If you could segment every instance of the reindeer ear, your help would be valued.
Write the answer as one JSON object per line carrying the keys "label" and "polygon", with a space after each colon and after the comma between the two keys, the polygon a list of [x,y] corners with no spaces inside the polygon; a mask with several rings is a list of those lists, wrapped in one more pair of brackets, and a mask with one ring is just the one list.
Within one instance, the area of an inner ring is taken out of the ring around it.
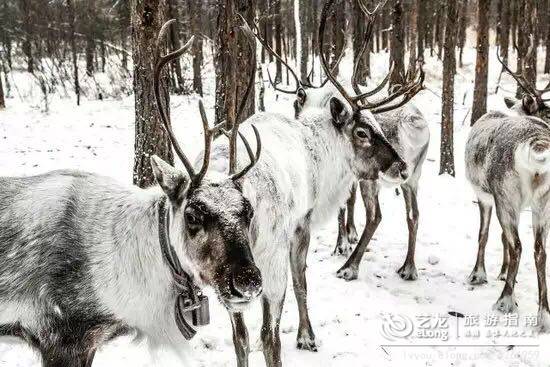
{"label": "reindeer ear", "polygon": [[517,102],[519,102],[515,99],[510,97],[504,97],[504,101],[506,105],[509,109],[516,105]]}
{"label": "reindeer ear", "polygon": [[347,118],[347,112],[345,107],[341,100],[333,96],[330,100],[330,111],[332,116],[332,120],[334,125],[337,129],[341,129],[345,125]]}
{"label": "reindeer ear", "polygon": [[535,98],[529,95],[525,95],[522,100],[522,107],[525,113],[529,115],[534,115],[539,109],[539,105]]}
{"label": "reindeer ear", "polygon": [[155,179],[169,199],[174,203],[180,203],[181,194],[187,187],[189,180],[181,171],[173,167],[157,156],[153,155],[150,161]]}

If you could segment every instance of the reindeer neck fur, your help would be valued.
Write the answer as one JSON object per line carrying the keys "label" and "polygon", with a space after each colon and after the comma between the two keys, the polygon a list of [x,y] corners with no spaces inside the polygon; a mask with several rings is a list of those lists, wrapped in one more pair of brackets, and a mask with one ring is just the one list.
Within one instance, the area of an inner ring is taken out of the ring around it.
{"label": "reindeer neck fur", "polygon": [[306,173],[312,185],[315,212],[314,210],[313,222],[322,221],[332,214],[345,199],[349,192],[345,188],[351,185],[355,178],[352,163],[354,154],[350,143],[343,134],[337,131],[325,109],[311,108],[304,112],[299,119],[304,131],[304,141],[307,153],[306,158],[310,169]]}

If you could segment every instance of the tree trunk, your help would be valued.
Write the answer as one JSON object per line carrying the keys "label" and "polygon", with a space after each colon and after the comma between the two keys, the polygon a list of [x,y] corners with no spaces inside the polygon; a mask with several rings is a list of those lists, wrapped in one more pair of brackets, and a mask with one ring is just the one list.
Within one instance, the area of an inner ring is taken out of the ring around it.
{"label": "tree trunk", "polygon": [[[164,130],[157,108],[154,96],[153,83],[153,70],[155,63],[155,43],[159,30],[166,20],[167,6],[166,0],[131,0],[132,50],[134,73],[135,117],[135,152],[133,174],[133,183],[140,187],[146,187],[155,183],[150,162],[150,157],[155,154],[169,163],[173,163],[173,155],[170,143]],[[169,95],[166,80],[168,75],[164,72],[161,78],[161,98],[164,102],[164,107],[169,118]]]}
{"label": "tree trunk", "polygon": [[234,27],[234,21],[235,7],[234,0],[217,0],[218,15],[217,16],[217,27],[215,64],[216,86],[215,123],[218,124],[227,119],[228,126],[232,126],[235,121],[236,97],[236,90],[235,92],[236,80],[235,62],[236,54],[236,45]]}
{"label": "tree trunk", "polygon": [[[256,65],[250,65],[250,62],[254,55],[252,55],[248,40],[239,32],[237,32],[237,65],[235,81],[236,80],[236,97],[235,105],[238,107],[244,95],[250,79],[250,75],[256,75]],[[250,23],[254,22],[255,14],[255,7],[254,0],[241,0],[237,2],[238,6],[237,11]],[[255,113],[255,92],[254,83],[248,99],[241,117],[236,123],[240,123]],[[256,53],[256,43],[253,41],[252,52]]]}
{"label": "tree trunk", "polygon": [[401,0],[395,0],[392,15],[392,24],[390,58],[393,65],[393,70],[389,81],[390,88],[395,85],[403,85],[405,73],[404,66],[404,49],[403,20],[402,22],[403,14],[403,8]]}
{"label": "tree trunk", "polygon": [[71,47],[72,58],[74,81],[74,89],[78,107],[80,104],[80,93],[79,76],[78,69],[77,54],[75,34],[75,11],[74,7],[73,0],[67,0],[66,3],[69,16],[70,39]]}
{"label": "tree trunk", "polygon": [[306,2],[311,0],[299,0],[299,24],[297,24],[297,37],[300,37],[300,77],[302,82],[306,81],[308,73],[308,58],[309,54],[308,43],[308,37],[309,31],[307,27],[307,7]]}
{"label": "tree trunk", "polygon": [[24,34],[23,39],[23,46],[22,44],[23,52],[27,60],[27,70],[30,74],[34,72],[34,62],[33,55],[32,44],[34,33],[34,24],[32,4],[32,0],[20,0],[21,11],[23,15],[23,30]]}
{"label": "tree trunk", "polygon": [[412,5],[411,3],[410,12],[409,39],[409,56],[408,75],[410,76],[414,75],[414,71],[416,67],[417,55],[418,31],[419,14],[420,8],[421,0],[416,0]]}
{"label": "tree trunk", "polygon": [[334,21],[332,24],[332,46],[332,56],[330,64],[330,69],[334,71],[334,75],[337,76],[339,73],[339,68],[337,62],[342,51],[346,40],[345,39],[345,0],[339,0],[336,5],[337,5],[334,9]]}
{"label": "tree trunk", "polygon": [[509,47],[511,19],[511,0],[502,0],[501,4],[502,6],[501,15],[499,43],[500,47],[500,54],[504,62],[507,63],[509,55]]}
{"label": "tree trunk", "polygon": [[474,93],[471,121],[472,126],[479,118],[487,112],[488,65],[489,31],[489,22],[490,0],[478,0],[478,20],[477,43],[476,70],[475,76]]}
{"label": "tree trunk", "polygon": [[463,66],[463,53],[466,42],[466,32],[468,23],[467,20],[468,0],[460,0],[459,21],[458,37],[459,55],[459,60],[458,64],[461,69]]}
{"label": "tree trunk", "polygon": [[[536,39],[534,35],[536,28],[536,7],[534,1],[536,0],[517,0],[518,4],[517,15],[518,28],[517,45],[518,57],[517,68],[519,73],[523,72],[525,75],[527,80],[533,84],[536,84],[536,64],[537,50]],[[521,98],[524,92],[518,84],[516,92],[516,97]],[[530,49],[533,44],[532,52],[528,55]]]}
{"label": "tree trunk", "polygon": [[358,62],[357,69],[357,80],[360,84],[364,84],[369,75],[370,62],[370,50],[372,46],[373,39],[359,61],[357,59],[358,55],[361,51],[361,47],[366,29],[364,15],[363,15],[358,1],[353,1],[353,9],[352,14],[354,21],[353,49],[354,57],[354,62]]}
{"label": "tree trunk", "polygon": [[189,8],[189,14],[193,33],[198,35],[195,39],[192,50],[193,56],[193,91],[203,97],[203,88],[202,84],[201,71],[203,60],[203,39],[199,34],[200,32],[200,21],[203,10],[202,5],[202,1],[192,0],[188,0]]}
{"label": "tree trunk", "polygon": [[[275,42],[275,50],[277,54],[283,56],[282,51],[282,26],[281,3],[282,0],[271,0],[272,7],[272,11],[274,23],[275,24],[273,37]],[[282,63],[278,60],[276,60],[276,70],[275,79],[278,83],[282,81]]]}
{"label": "tree trunk", "polygon": [[456,69],[455,51],[456,45],[456,36],[458,12],[456,0],[447,0],[447,11],[444,50],[443,73],[442,113],[441,136],[440,161],[440,174],[447,173],[454,177],[455,175],[454,159],[453,144],[453,134],[454,118],[453,114],[454,108],[454,80]]}
{"label": "tree trunk", "polygon": [[425,41],[427,24],[426,20],[428,16],[427,11],[427,6],[425,0],[416,0],[417,18],[417,54],[420,58],[424,59]]}
{"label": "tree trunk", "polygon": [[3,86],[1,74],[0,72],[0,109],[4,109],[6,107],[5,102],[5,100]]}

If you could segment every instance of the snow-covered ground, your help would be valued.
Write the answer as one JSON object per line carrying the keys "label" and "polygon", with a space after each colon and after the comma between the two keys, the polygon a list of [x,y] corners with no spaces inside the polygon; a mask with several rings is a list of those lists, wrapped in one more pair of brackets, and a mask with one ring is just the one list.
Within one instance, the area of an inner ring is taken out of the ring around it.
{"label": "snow-covered ground", "polygon": [[[475,49],[465,51],[465,67],[460,69],[456,78],[455,141],[456,178],[438,175],[441,95],[441,62],[429,58],[426,67],[428,89],[415,98],[414,103],[419,106],[429,122],[432,139],[419,191],[420,221],[417,250],[418,281],[410,282],[402,281],[395,271],[403,262],[406,250],[407,234],[403,199],[392,190],[383,191],[381,197],[383,220],[362,263],[358,280],[350,282],[335,278],[335,272],[346,259],[331,255],[336,239],[336,218],[313,233],[307,269],[311,318],[320,347],[317,353],[296,350],[295,343],[298,319],[296,305],[290,283],[282,318],[282,353],[285,366],[426,366],[550,366],[549,336],[534,334],[535,328],[526,324],[537,312],[537,284],[533,255],[530,213],[525,213],[521,227],[524,250],[516,290],[520,311],[517,320],[493,313],[491,308],[501,292],[503,282],[496,280],[502,256],[498,223],[493,217],[487,254],[488,285],[472,287],[465,280],[473,266],[477,249],[478,213],[474,195],[464,177],[463,150],[469,127],[469,115],[473,91]],[[7,99],[7,109],[0,112],[0,175],[30,175],[58,168],[76,168],[106,174],[130,183],[133,154],[133,96],[121,100],[85,101],[77,108],[73,99],[51,98],[48,115],[42,112],[41,102],[17,97]],[[202,328],[192,343],[199,365],[211,367],[235,365],[229,318],[220,305],[212,301],[212,324]],[[202,149],[196,96],[172,98],[172,120],[185,148],[192,153]],[[128,338],[120,338],[98,352],[94,366],[153,366],[143,346],[132,344]],[[0,367],[39,366],[39,359],[24,345],[8,338],[0,340]],[[251,366],[264,366],[263,356],[258,344],[261,321],[260,305],[255,303],[246,316],[252,345]],[[267,110],[292,114],[291,97],[280,95],[277,103],[272,90],[268,89],[266,95]],[[505,109],[501,96],[512,95],[515,88],[510,77],[504,76],[500,93],[489,97],[489,109]],[[493,49],[491,53],[489,92],[494,92],[499,69]],[[380,79],[387,67],[387,55],[375,55],[374,74]],[[206,105],[212,106],[212,79],[207,79]],[[362,229],[364,218],[362,205],[357,205],[358,230]],[[345,59],[343,76],[349,75],[351,60]],[[19,73],[14,73],[20,82],[25,77]],[[450,314],[467,316],[455,318]]]}

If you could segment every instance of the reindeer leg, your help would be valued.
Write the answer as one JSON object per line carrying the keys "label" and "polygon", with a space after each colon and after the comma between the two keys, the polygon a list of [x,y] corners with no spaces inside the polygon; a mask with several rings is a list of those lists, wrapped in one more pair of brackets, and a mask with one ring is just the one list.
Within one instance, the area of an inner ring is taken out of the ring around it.
{"label": "reindeer leg", "polygon": [[278,299],[274,297],[270,299],[267,295],[262,296],[263,322],[261,332],[261,336],[263,347],[263,352],[267,367],[282,367],[281,356],[281,347],[279,331],[280,321],[285,296],[283,292],[283,296]]}
{"label": "reindeer leg", "polygon": [[291,244],[290,261],[294,293],[297,301],[299,314],[299,325],[297,339],[297,348],[312,351],[317,351],[317,347],[315,341],[315,336],[310,322],[307,305],[307,284],[305,271],[307,267],[306,262],[310,238],[310,231],[309,220],[306,220],[305,224],[297,228],[295,232],[295,237]]}
{"label": "reindeer leg", "polygon": [[509,246],[505,235],[503,231],[501,235],[501,240],[503,248],[503,259],[500,272],[498,278],[500,280],[504,281],[506,280],[509,264]]}
{"label": "reindeer leg", "polygon": [[479,199],[478,203],[480,215],[480,225],[478,239],[478,252],[476,262],[473,270],[468,278],[468,282],[475,285],[487,283],[487,277],[485,267],[485,248],[487,243],[492,210],[492,205],[483,202]]}
{"label": "reindeer leg", "polygon": [[356,230],[354,218],[356,197],[357,189],[357,182],[354,182],[350,190],[350,196],[347,202],[347,214],[346,229],[348,241],[349,244],[356,244],[358,240],[358,235]]}
{"label": "reindeer leg", "polygon": [[340,208],[338,214],[338,233],[337,242],[334,250],[332,255],[345,255],[349,251],[351,247],[349,244],[346,234],[346,226],[345,222],[346,210],[345,208]]}
{"label": "reindeer leg", "polygon": [[517,229],[519,220],[517,213],[519,213],[519,208],[515,208],[507,203],[501,203],[497,202],[496,208],[499,221],[506,237],[509,248],[510,263],[507,275],[506,283],[500,296],[493,308],[504,313],[512,313],[517,311],[517,304],[514,297],[514,289],[522,250],[522,246]]}
{"label": "reindeer leg", "polygon": [[248,365],[249,345],[249,341],[247,328],[244,321],[243,314],[240,312],[228,312],[231,320],[233,335],[233,340],[235,351],[237,358],[237,367],[247,367]]}
{"label": "reindeer leg", "polygon": [[397,272],[403,280],[416,280],[418,276],[415,264],[415,249],[418,226],[418,222],[419,214],[417,200],[417,185],[411,186],[405,184],[401,186],[402,188],[406,210],[406,216],[409,234],[408,241],[408,248],[405,261],[402,267],[397,270]]}
{"label": "reindeer leg", "polygon": [[538,325],[543,332],[550,332],[550,310],[548,302],[546,278],[546,253],[545,249],[549,225],[547,217],[542,213],[533,211],[533,229],[535,236],[535,249],[534,254],[537,272],[539,295]]}
{"label": "reindeer leg", "polygon": [[381,214],[378,197],[378,187],[376,181],[360,181],[360,186],[363,199],[365,205],[367,221],[365,228],[357,246],[342,268],[339,269],[336,275],[340,278],[347,280],[352,280],[357,279],[359,266],[363,255],[369,243],[381,220]]}

